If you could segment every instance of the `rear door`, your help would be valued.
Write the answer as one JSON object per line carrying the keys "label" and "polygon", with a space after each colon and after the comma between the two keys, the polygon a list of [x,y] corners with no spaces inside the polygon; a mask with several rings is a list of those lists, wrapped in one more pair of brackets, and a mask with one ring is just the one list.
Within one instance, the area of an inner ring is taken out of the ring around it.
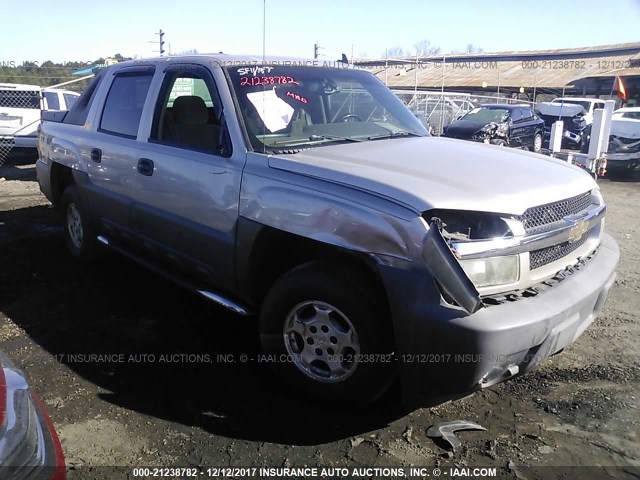
{"label": "rear door", "polygon": [[177,64],[167,68],[156,98],[153,121],[149,127],[148,141],[143,144],[134,171],[136,188],[132,224],[138,238],[148,252],[168,262],[183,273],[197,276],[209,284],[224,286],[232,285],[235,280],[234,268],[235,235],[242,170],[247,156],[244,147],[232,150],[217,84],[210,70],[203,66]]}
{"label": "rear door", "polygon": [[104,80],[111,81],[101,110],[95,115],[96,131],[84,137],[81,147],[83,154],[89,157],[87,164],[88,182],[81,187],[86,191],[93,214],[98,217],[103,231],[113,240],[122,239],[127,240],[131,238],[129,230],[133,188],[133,180],[139,156],[138,132],[153,77],[154,71],[152,67],[118,70]]}
{"label": "rear door", "polygon": [[520,109],[522,113],[522,129],[523,133],[521,146],[524,146],[528,148],[533,148],[534,138],[537,132],[539,122],[534,113],[530,108],[524,107]]}

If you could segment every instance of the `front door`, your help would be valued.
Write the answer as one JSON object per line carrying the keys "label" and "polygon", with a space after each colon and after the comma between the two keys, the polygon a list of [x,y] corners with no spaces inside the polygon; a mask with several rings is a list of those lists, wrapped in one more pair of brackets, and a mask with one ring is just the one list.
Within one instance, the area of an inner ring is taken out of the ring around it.
{"label": "front door", "polygon": [[237,220],[241,176],[246,156],[244,149],[232,151],[221,102],[213,77],[207,68],[191,64],[183,66],[173,65],[167,70],[158,94],[150,137],[142,146],[136,172],[135,201],[132,216],[133,228],[148,250],[189,275],[195,274],[208,283],[223,287],[234,283],[235,232]]}

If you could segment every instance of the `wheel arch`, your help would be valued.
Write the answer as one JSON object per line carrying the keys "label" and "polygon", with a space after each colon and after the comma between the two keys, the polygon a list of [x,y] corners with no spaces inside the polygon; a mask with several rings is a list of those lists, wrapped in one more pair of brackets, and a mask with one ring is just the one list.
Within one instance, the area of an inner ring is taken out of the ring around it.
{"label": "wheel arch", "polygon": [[63,193],[68,186],[75,184],[75,180],[73,170],[69,167],[56,162],[52,162],[50,177],[51,186],[52,204],[57,207],[60,206]]}
{"label": "wheel arch", "polygon": [[374,257],[364,252],[351,250],[340,246],[308,238],[244,219],[240,220],[236,260],[238,279],[238,293],[253,305],[260,305],[271,286],[279,278],[292,270],[311,263],[332,263],[350,267],[367,276],[384,297],[385,305],[389,305],[384,286]]}

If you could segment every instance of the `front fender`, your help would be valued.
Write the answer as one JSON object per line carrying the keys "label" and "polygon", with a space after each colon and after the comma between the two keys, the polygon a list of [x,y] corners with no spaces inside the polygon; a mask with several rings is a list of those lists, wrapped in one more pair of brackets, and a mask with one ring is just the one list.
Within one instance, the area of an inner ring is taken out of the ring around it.
{"label": "front fender", "polygon": [[314,240],[346,249],[375,255],[387,260],[415,261],[420,258],[421,244],[425,231],[417,213],[357,190],[320,180],[286,172],[277,172],[278,178],[251,174],[245,172],[240,199],[240,216],[267,226]]}

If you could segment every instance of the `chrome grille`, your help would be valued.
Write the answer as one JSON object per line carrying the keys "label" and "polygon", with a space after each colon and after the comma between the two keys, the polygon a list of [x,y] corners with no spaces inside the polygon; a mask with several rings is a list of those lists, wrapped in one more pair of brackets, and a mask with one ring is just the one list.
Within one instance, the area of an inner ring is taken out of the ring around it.
{"label": "chrome grille", "polygon": [[567,256],[585,243],[589,239],[589,234],[587,231],[579,240],[572,243],[566,242],[536,250],[530,252],[530,270],[536,269],[561,259]]}
{"label": "chrome grille", "polygon": [[582,212],[588,209],[591,204],[591,193],[587,192],[571,198],[527,209],[524,214],[518,217],[524,227],[526,234],[531,234],[550,229],[554,227],[561,222],[564,217]]}

